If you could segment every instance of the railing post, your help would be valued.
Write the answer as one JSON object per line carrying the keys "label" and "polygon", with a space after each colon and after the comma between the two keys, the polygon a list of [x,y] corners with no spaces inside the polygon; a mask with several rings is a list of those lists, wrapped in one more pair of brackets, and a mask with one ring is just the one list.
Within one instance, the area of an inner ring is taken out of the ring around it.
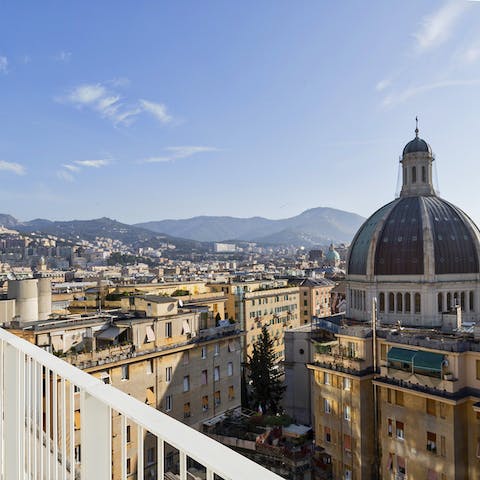
{"label": "railing post", "polygon": [[[6,480],[23,480],[25,477],[25,433],[26,429],[25,422],[25,357],[23,353],[7,343],[4,343],[4,355],[2,368],[4,373],[4,433],[4,440],[9,439],[4,442],[5,462],[4,471]],[[26,441],[30,441],[29,437]]]}
{"label": "railing post", "polygon": [[111,410],[109,406],[82,390],[80,395],[81,429],[81,447],[82,451],[81,466],[81,480],[87,480],[95,479],[98,480],[111,480],[112,445]]}

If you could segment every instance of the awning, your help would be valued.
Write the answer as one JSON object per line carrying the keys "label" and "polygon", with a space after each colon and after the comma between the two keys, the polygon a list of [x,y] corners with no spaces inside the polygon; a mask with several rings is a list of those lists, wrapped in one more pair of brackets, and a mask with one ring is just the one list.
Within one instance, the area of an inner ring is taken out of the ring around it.
{"label": "awning", "polygon": [[107,340],[111,341],[115,340],[118,336],[126,330],[126,326],[121,328],[115,326],[111,326],[106,329],[99,332],[96,336],[97,339]]}
{"label": "awning", "polygon": [[395,347],[392,347],[388,352],[387,356],[387,360],[390,361],[405,363],[409,363],[412,364],[414,356],[418,353],[416,350],[412,350]]}
{"label": "awning", "polygon": [[146,334],[147,342],[151,342],[155,341],[155,334],[153,329],[151,326],[147,326],[146,329]]}
{"label": "awning", "polygon": [[444,360],[444,355],[442,354],[424,351],[417,351],[414,357],[413,362],[414,369],[426,370],[440,372],[442,371],[442,367]]}

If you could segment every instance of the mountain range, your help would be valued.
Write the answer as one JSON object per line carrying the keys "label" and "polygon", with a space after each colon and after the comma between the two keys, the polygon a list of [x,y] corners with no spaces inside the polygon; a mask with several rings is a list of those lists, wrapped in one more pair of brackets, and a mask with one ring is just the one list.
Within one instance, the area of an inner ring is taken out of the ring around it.
{"label": "mountain range", "polygon": [[163,220],[129,225],[105,217],[91,220],[54,221],[43,219],[38,219],[22,222],[7,214],[0,214],[0,225],[26,233],[40,232],[57,236],[70,240],[93,240],[97,237],[107,237],[127,244],[155,246],[161,243],[168,242],[183,250],[207,249],[206,242],[244,241],[272,245],[290,245],[310,247],[316,245],[324,245],[330,242],[349,242],[365,219],[357,214],[331,208],[319,207],[307,210],[297,216],[274,220],[261,217],[241,218],[221,216],[201,216],[180,220]]}
{"label": "mountain range", "polygon": [[283,219],[274,220],[261,217],[241,218],[221,216],[201,216],[180,220],[164,220],[135,224],[139,227],[179,237],[203,241],[227,241],[238,240],[249,241],[264,244],[312,246],[332,242],[349,242],[365,219],[357,214],[331,208],[320,207],[307,210],[296,216]]}

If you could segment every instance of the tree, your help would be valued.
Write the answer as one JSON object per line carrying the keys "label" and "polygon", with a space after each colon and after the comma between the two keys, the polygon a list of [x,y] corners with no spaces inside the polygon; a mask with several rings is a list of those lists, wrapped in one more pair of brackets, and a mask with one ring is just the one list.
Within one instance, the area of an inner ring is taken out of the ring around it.
{"label": "tree", "polygon": [[266,327],[263,326],[260,338],[254,343],[252,355],[248,357],[248,361],[249,377],[252,390],[252,397],[255,408],[261,407],[263,413],[269,412],[275,414],[278,412],[280,402],[286,387],[282,383],[276,376],[276,369],[274,369],[274,343]]}

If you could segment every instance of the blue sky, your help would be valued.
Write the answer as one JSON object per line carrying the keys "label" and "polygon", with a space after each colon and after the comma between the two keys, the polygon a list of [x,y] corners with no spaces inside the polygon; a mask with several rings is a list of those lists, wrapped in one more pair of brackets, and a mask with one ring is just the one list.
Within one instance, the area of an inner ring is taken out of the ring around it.
{"label": "blue sky", "polygon": [[272,1],[92,2],[3,2],[0,9],[0,211],[20,218],[83,219],[105,216],[128,222],[207,215],[288,217],[312,207],[329,206],[367,215],[395,196],[399,156],[405,143],[413,137],[415,115],[419,116],[421,134],[435,150],[440,193],[480,222],[478,195],[480,136],[480,2],[426,0]]}

